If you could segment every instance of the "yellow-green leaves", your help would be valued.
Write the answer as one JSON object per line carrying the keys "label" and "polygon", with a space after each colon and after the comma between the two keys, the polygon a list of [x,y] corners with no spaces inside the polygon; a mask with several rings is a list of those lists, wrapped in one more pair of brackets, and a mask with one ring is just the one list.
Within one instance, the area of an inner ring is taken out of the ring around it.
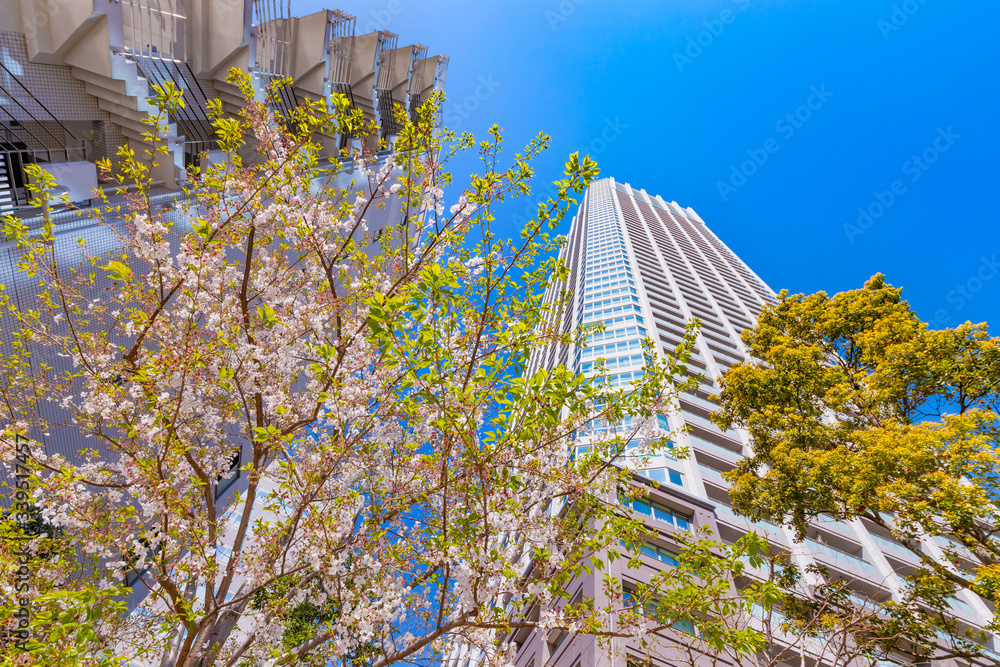
{"label": "yellow-green leaves", "polygon": [[269,304],[265,304],[262,306],[257,307],[255,312],[260,323],[266,328],[271,328],[280,323],[282,323],[273,307]]}
{"label": "yellow-green leaves", "polygon": [[[722,426],[742,426],[754,437],[754,455],[729,474],[735,508],[752,517],[791,522],[803,536],[808,518],[823,514],[839,519],[861,518],[905,540],[924,565],[916,574],[950,591],[965,587],[995,597],[996,565],[1000,563],[1000,546],[989,535],[998,525],[1000,456],[998,452],[1000,377],[998,339],[989,337],[984,325],[965,324],[950,330],[929,330],[902,298],[901,292],[876,275],[862,288],[830,296],[821,292],[810,296],[781,294],[777,305],[763,309],[757,327],[742,334],[752,354],[763,362],[733,366],[722,379],[721,410],[714,418]],[[937,542],[935,549],[920,548],[920,540]],[[931,555],[942,548],[948,563]]]}
{"label": "yellow-green leaves", "polygon": [[212,123],[215,129],[217,141],[221,150],[232,153],[239,149],[244,143],[244,126],[238,118],[230,118],[219,116],[213,119]]}
{"label": "yellow-green leaves", "polygon": [[158,106],[164,109],[170,114],[174,114],[185,109],[184,90],[173,81],[166,81],[162,84],[153,84],[152,89]]}
{"label": "yellow-green leaves", "polygon": [[132,270],[125,264],[116,260],[112,260],[100,267],[108,272],[109,276],[114,280],[123,282],[129,279],[132,274]]}

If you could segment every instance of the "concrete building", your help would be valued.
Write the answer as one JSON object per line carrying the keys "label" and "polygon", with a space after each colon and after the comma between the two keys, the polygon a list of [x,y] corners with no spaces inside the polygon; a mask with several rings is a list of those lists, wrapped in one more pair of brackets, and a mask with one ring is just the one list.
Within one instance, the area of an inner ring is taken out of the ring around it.
{"label": "concrete building", "polygon": [[[789,552],[800,567],[815,563],[826,567],[830,577],[849,582],[862,598],[885,601],[902,586],[901,575],[913,571],[919,560],[878,526],[864,522],[814,522],[804,543],[796,543],[791,529],[768,523],[751,523],[735,515],[729,503],[728,485],[720,475],[751,453],[753,444],[744,431],[722,431],[707,419],[717,406],[708,399],[718,391],[718,378],[730,365],[750,359],[739,332],[753,325],[762,306],[776,301],[775,293],[713,233],[695,211],[608,178],[592,183],[573,219],[563,257],[572,272],[568,287],[574,298],[561,326],[566,330],[601,321],[607,330],[590,338],[584,347],[552,346],[532,359],[528,372],[562,363],[585,375],[594,375],[594,359],[605,358],[613,384],[625,386],[642,374],[645,361],[639,341],[648,337],[659,343],[659,354],[670,354],[681,341],[686,321],[698,317],[702,328],[687,370],[701,378],[696,391],[682,394],[676,411],[660,417],[664,430],[689,429],[675,438],[692,452],[687,459],[673,459],[665,452],[637,471],[637,483],[646,485],[650,504],[632,508],[660,538],[643,550],[641,571],[631,570],[619,560],[610,566],[626,588],[669,566],[672,532],[689,526],[710,528],[722,541],[733,542],[752,528],[766,537],[774,548]],[[612,665],[643,664],[648,656],[654,665],[678,664],[668,655],[644,656],[636,644],[619,646],[621,656],[609,663],[606,653],[590,639],[528,632],[525,628],[513,637],[519,645],[516,663],[519,667]],[[964,626],[981,628],[992,619],[992,610],[975,595],[963,590],[952,604],[952,611]],[[595,599],[595,606],[606,604],[599,576],[579,580],[569,596],[580,593]],[[926,539],[924,551],[942,559],[941,544]],[[475,664],[475,652],[467,652],[456,663]],[[578,448],[586,447],[588,438],[600,436],[602,428],[578,440]],[[684,634],[672,633],[668,640],[684,643]],[[998,664],[1000,655],[995,654],[982,664]]]}
{"label": "concrete building", "polygon": [[[444,88],[449,58],[429,54],[425,45],[398,46],[398,35],[384,30],[357,35],[355,18],[337,10],[323,10],[304,17],[292,17],[290,0],[0,0],[0,214],[31,209],[24,187],[24,164],[39,163],[49,169],[75,202],[87,200],[99,177],[94,164],[99,158],[114,158],[118,146],[127,144],[141,154],[149,126],[142,122],[152,110],[153,86],[173,82],[184,91],[185,108],[171,116],[167,136],[170,152],[153,170],[157,185],[175,191],[185,178],[185,169],[216,147],[204,105],[213,97],[223,101],[225,110],[235,113],[245,104],[241,92],[226,81],[232,67],[251,74],[261,100],[268,82],[287,79],[274,103],[280,113],[306,99],[329,102],[332,92],[345,94],[367,119],[379,125],[379,135],[368,139],[368,148],[396,133],[393,105],[402,104],[410,114],[436,90]],[[320,137],[326,157],[336,158],[342,148],[359,145],[360,140],[340,134]]]}
{"label": "concrete building", "polygon": [[[292,17],[290,0],[0,0],[0,215],[17,215],[30,230],[42,226],[38,205],[27,196],[25,165],[38,164],[50,173],[78,210],[54,211],[54,250],[62,269],[75,269],[83,263],[79,240],[94,257],[121,249],[113,229],[125,225],[119,213],[89,208],[95,187],[114,192],[117,184],[102,182],[95,163],[102,158],[114,159],[118,146],[127,145],[138,153],[147,148],[145,116],[155,112],[152,86],[172,82],[183,90],[185,107],[171,117],[167,132],[169,155],[154,166],[152,207],[179,232],[190,230],[190,221],[175,207],[190,166],[219,157],[206,110],[207,100],[220,99],[226,112],[237,114],[246,103],[240,91],[225,80],[231,68],[251,74],[257,99],[263,100],[268,83],[286,79],[273,106],[280,115],[307,99],[332,105],[332,94],[342,94],[379,128],[376,135],[362,139],[339,133],[315,137],[323,147],[319,159],[342,165],[332,187],[367,187],[349,155],[363,148],[374,153],[379,167],[388,151],[379,150],[380,139],[391,143],[399,128],[393,110],[401,104],[412,119],[419,105],[445,86],[449,59],[418,44],[400,46],[397,34],[382,30],[357,35],[355,18],[338,10],[325,10],[301,17]],[[0,238],[0,284],[22,309],[31,307],[38,292],[37,281],[16,268],[23,250]],[[81,447],[103,446],[83,439],[74,428],[33,429],[28,436],[47,452],[75,460]],[[366,219],[370,233],[402,221],[401,201],[395,194],[382,209],[370,211]],[[214,493],[223,503],[247,483],[239,478],[240,457],[234,456],[230,477],[221,478]],[[70,369],[71,363],[47,348],[33,351],[31,364],[47,364],[57,373]],[[40,400],[37,413],[57,425],[68,417],[54,402]],[[132,608],[144,597],[138,573],[129,572],[124,579],[134,591],[127,601]],[[12,317],[0,321],[0,345],[12,341]],[[102,275],[92,287],[102,298],[112,283]]]}

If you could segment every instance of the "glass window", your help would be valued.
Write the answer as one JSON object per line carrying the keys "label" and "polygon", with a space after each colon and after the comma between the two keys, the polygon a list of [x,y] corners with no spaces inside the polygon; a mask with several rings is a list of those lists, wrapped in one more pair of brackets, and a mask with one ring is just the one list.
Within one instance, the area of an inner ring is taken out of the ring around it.
{"label": "glass window", "polygon": [[640,513],[648,516],[652,516],[652,512],[651,505],[649,501],[645,499],[636,499],[632,506],[634,510]]}
{"label": "glass window", "polygon": [[666,483],[666,472],[662,469],[653,469],[651,470],[645,470],[640,473],[660,483]]}
{"label": "glass window", "polygon": [[683,486],[683,481],[681,473],[673,470],[669,470],[669,478],[670,482],[674,484],[679,486]]}
{"label": "glass window", "polygon": [[655,547],[657,554],[657,559],[675,567],[679,565],[679,563],[676,559],[673,553],[660,547]]}
{"label": "glass window", "polygon": [[623,593],[623,602],[625,608],[632,608],[638,605],[633,594],[630,590],[624,588]]}
{"label": "glass window", "polygon": [[654,503],[652,506],[654,519],[655,518],[666,523],[673,524],[674,520],[673,512],[662,506]]}
{"label": "glass window", "polygon": [[664,517],[664,522],[671,523],[683,529],[688,529],[690,526],[690,518],[689,516],[675,510],[653,503],[654,509],[659,511]]}
{"label": "glass window", "polygon": [[674,628],[680,631],[691,635],[695,635],[695,627],[693,623],[685,621],[676,621],[673,625]]}

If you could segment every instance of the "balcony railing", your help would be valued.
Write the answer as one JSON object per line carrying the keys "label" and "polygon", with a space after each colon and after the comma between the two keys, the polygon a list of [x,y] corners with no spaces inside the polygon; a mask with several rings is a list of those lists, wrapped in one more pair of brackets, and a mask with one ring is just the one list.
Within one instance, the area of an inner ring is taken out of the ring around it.
{"label": "balcony railing", "polygon": [[842,551],[825,544],[820,543],[810,538],[806,540],[807,547],[812,551],[823,554],[831,558],[836,562],[852,566],[865,571],[874,576],[878,577],[878,572],[874,565],[859,556]]}
{"label": "balcony railing", "polygon": [[123,37],[125,50],[133,55],[177,62],[186,62],[186,23],[187,19],[186,4],[183,0],[121,0]]}
{"label": "balcony railing", "polygon": [[423,101],[420,96],[420,91],[426,76],[428,47],[418,46],[414,50],[411,60],[408,82],[407,101],[409,116],[412,122],[416,123],[418,119],[418,114],[419,106]]}
{"label": "balcony railing", "polygon": [[150,95],[154,95],[153,86],[163,87],[168,83],[172,83],[183,91],[184,104],[171,114],[170,121],[176,123],[178,132],[185,140],[185,163],[190,164],[196,161],[198,153],[216,148],[214,133],[207,112],[207,104],[208,98],[191,69],[189,63],[163,59],[133,55],[132,59],[135,63],[141,76],[148,82]]}
{"label": "balcony railing", "polygon": [[769,536],[773,539],[784,540],[784,535],[780,526],[770,522],[761,520],[756,521],[737,515],[731,506],[719,502],[714,500],[716,514],[721,514],[723,518],[731,523],[740,523],[745,524],[751,529]]}
{"label": "balcony railing", "polygon": [[726,462],[735,463],[743,458],[740,454],[728,448],[693,435],[694,434],[688,433],[687,436],[691,441],[692,445],[697,449],[701,449],[722,457]]}
{"label": "balcony railing", "polygon": [[909,560],[919,560],[919,557],[903,545],[893,540],[885,538],[874,533],[868,532],[871,539],[881,548],[883,552],[887,552],[893,555],[903,557]]}
{"label": "balcony railing", "polygon": [[0,151],[0,211],[7,212],[30,205],[26,189],[27,179],[24,169],[28,164],[77,161],[86,159],[86,151],[83,139],[78,137],[47,108],[24,84],[19,77],[0,61]]}
{"label": "balcony railing", "polygon": [[354,41],[356,25],[356,18],[337,10],[330,10],[327,27],[327,48],[328,54],[326,79],[331,85],[331,92],[341,93],[346,96],[354,103],[353,94],[351,87],[351,73],[354,55]]}
{"label": "balcony railing", "polygon": [[282,77],[290,75],[292,54],[291,41],[291,0],[255,0],[253,4],[254,22],[256,35],[255,56],[255,68],[258,72],[275,77]]}
{"label": "balcony railing", "polygon": [[377,68],[374,94],[377,105],[377,112],[382,138],[398,133],[398,125],[395,120],[394,111],[394,103],[391,90],[395,67],[395,56],[398,40],[398,35],[387,31],[379,31],[379,36],[375,62]]}

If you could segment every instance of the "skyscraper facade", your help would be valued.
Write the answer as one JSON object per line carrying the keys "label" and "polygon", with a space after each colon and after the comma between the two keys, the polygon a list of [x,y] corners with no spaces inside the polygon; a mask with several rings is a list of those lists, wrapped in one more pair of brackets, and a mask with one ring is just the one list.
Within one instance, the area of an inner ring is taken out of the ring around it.
{"label": "skyscraper facade", "polygon": [[[595,374],[595,360],[603,357],[612,385],[625,386],[642,376],[646,361],[641,345],[647,336],[657,343],[658,354],[669,355],[682,340],[687,322],[696,317],[701,323],[697,344],[686,367],[697,380],[697,389],[681,394],[676,411],[659,417],[660,427],[691,452],[687,458],[672,458],[667,451],[645,459],[635,472],[648,483],[650,503],[633,509],[662,540],[642,551],[643,568],[653,572],[670,566],[670,533],[677,529],[708,527],[722,541],[733,542],[752,529],[765,536],[774,548],[787,551],[801,568],[813,564],[825,567],[830,578],[846,581],[864,598],[882,601],[900,593],[905,573],[912,572],[920,560],[882,529],[866,522],[818,521],[811,525],[805,542],[796,542],[792,529],[764,522],[754,523],[736,516],[730,505],[727,482],[721,476],[752,452],[753,443],[743,430],[722,431],[709,420],[720,377],[731,365],[751,359],[739,333],[753,325],[762,307],[776,302],[775,293],[690,209],[608,178],[592,183],[572,221],[563,257],[571,271],[572,305],[559,314],[565,331],[600,321],[606,329],[588,338],[583,346],[552,345],[532,359],[528,373],[562,363],[587,376]],[[518,644],[517,665],[572,665],[606,664],[607,656],[590,641],[558,641],[526,633],[514,639]],[[967,627],[984,627],[993,612],[975,595],[963,590],[952,603],[954,615]],[[618,561],[614,567],[624,586],[649,578]],[[600,425],[578,440],[578,450],[607,429],[620,427],[617,433],[628,432],[628,424]],[[943,560],[942,544],[926,539],[922,551]],[[584,594],[602,604],[600,586],[583,580]],[[621,651],[644,661],[637,646],[628,645]],[[625,665],[627,658],[620,657],[609,663]],[[556,286],[545,298],[555,300]]]}

